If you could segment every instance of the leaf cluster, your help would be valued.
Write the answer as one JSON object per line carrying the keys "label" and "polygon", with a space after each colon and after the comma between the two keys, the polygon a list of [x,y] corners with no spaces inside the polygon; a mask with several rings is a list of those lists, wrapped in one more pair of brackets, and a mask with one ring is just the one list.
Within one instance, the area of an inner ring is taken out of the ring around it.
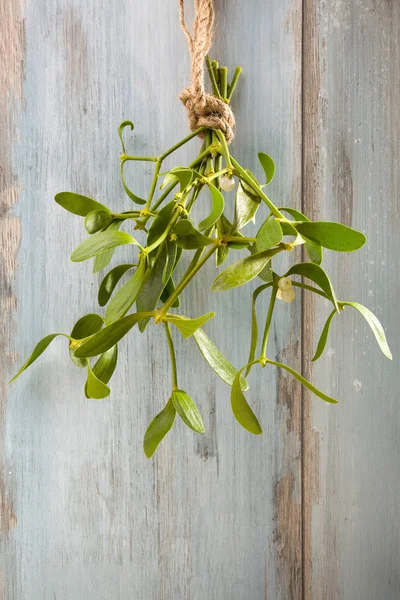
{"label": "leaf cluster", "polygon": [[[171,360],[171,390],[162,409],[151,422],[144,435],[145,456],[151,457],[174,423],[177,413],[186,426],[200,434],[205,430],[199,409],[188,393],[179,387],[174,337],[176,332],[186,339],[192,338],[201,354],[212,369],[231,389],[231,405],[234,416],[243,427],[254,435],[262,434],[261,424],[244,396],[249,387],[246,379],[254,366],[274,366],[284,370],[320,398],[329,403],[337,403],[289,366],[271,359],[267,354],[268,337],[277,300],[294,299],[294,289],[301,288],[322,297],[333,306],[320,337],[313,360],[320,358],[325,348],[333,318],[347,307],[355,309],[366,319],[385,357],[392,358],[382,326],[370,310],[356,302],[339,301],[329,276],[322,266],[324,249],[340,252],[352,252],[361,248],[367,239],[361,232],[336,222],[312,221],[299,211],[289,207],[277,207],[265,192],[275,175],[275,165],[271,157],[261,151],[258,155],[262,179],[239,164],[231,154],[220,131],[200,127],[158,157],[127,155],[123,136],[125,128],[134,129],[131,121],[124,121],[117,130],[122,144],[120,170],[122,187],[134,207],[117,214],[101,202],[73,192],[60,192],[54,199],[65,210],[83,219],[83,227],[88,235],[70,256],[74,263],[93,259],[93,273],[106,269],[120,246],[131,246],[130,263],[116,265],[103,275],[98,292],[98,303],[104,314],[86,314],[76,322],[69,334],[55,333],[42,338],[12,381],[34,362],[57,336],[64,336],[68,341],[69,355],[74,364],[86,372],[84,392],[87,398],[104,399],[110,394],[109,382],[117,365],[119,342],[133,329],[143,332],[149,323],[163,324]],[[248,363],[237,370],[201,328],[215,315],[211,312],[191,318],[175,312],[185,289],[212,257],[218,270],[230,256],[234,261],[218,272],[211,286],[211,292],[223,292],[244,285],[257,278],[262,282],[252,293],[251,312],[252,320]],[[124,167],[134,160],[154,163],[154,174],[147,199],[141,198],[127,186]],[[204,137],[204,142],[196,159],[189,165],[176,167],[167,172],[160,171],[166,157],[199,134]],[[213,61],[208,64],[214,91],[226,102],[230,101],[238,77],[237,70],[229,87],[224,68]],[[274,258],[280,253],[293,251],[298,245],[303,248],[306,261],[296,262],[282,275],[274,270]],[[270,299],[261,344],[256,306],[257,297],[269,293]],[[243,235],[244,227],[258,220],[258,233],[252,237]],[[192,216],[194,205],[203,207],[204,216],[197,224]],[[225,213],[225,206],[234,203],[234,216],[231,222]],[[187,266],[182,276],[177,277],[177,266],[186,261]]]}

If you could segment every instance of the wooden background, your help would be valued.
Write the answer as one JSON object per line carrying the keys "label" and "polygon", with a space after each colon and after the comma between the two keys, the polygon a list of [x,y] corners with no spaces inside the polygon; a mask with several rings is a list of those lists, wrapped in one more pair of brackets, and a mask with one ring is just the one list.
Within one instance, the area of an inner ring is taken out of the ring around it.
{"label": "wooden background", "polygon": [[[208,432],[200,438],[178,422],[151,462],[143,456],[142,437],[148,422],[167,400],[169,371],[166,344],[159,329],[150,326],[143,336],[133,332],[122,344],[110,400],[87,401],[82,394],[83,376],[69,361],[64,342],[56,341],[38,363],[10,388],[5,383],[40,337],[52,331],[69,331],[79,315],[96,310],[96,290],[101,276],[92,276],[90,264],[70,264],[69,253],[85,236],[79,219],[64,212],[52,200],[55,193],[67,189],[90,195],[116,209],[130,206],[123,196],[118,173],[120,147],[116,129],[122,119],[133,119],[136,129],[128,144],[137,154],[159,153],[187,132],[186,114],[177,97],[189,78],[188,52],[179,28],[176,0],[101,0],[1,0],[0,5],[0,324],[1,362],[0,591],[3,600],[335,600],[399,600],[400,578],[399,343],[399,292],[400,4],[394,0],[219,0],[214,56],[230,66],[241,64],[245,71],[234,101],[238,130],[232,151],[247,167],[257,170],[256,151],[267,151],[277,162],[277,175],[269,191],[276,204],[303,208],[309,216],[338,220],[365,231],[370,243],[355,255],[325,254],[340,299],[359,300],[375,311],[386,327],[395,360],[386,362],[361,317],[348,309],[334,325],[326,354],[312,371],[309,361],[329,307],[307,295],[292,305],[281,306],[273,328],[271,354],[312,377],[316,384],[341,400],[336,407],[308,395],[290,378],[271,369],[253,376],[250,398],[261,418],[265,435],[256,439],[240,428],[231,415],[228,388],[214,376],[191,342],[179,342],[180,380],[200,405]],[[183,304],[190,315],[217,309],[212,336],[238,367],[246,362],[250,320],[250,287],[215,296],[191,284]],[[141,165],[132,176],[139,194],[149,183],[150,171]],[[178,155],[178,162],[190,162],[198,146],[197,141]],[[215,275],[211,264],[201,276],[207,286]]]}

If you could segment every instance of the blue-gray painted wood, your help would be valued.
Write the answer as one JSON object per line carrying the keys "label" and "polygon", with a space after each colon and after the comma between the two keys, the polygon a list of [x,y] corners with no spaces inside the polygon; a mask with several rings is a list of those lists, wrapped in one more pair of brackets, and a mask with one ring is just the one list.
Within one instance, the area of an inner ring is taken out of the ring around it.
{"label": "blue-gray painted wood", "polygon": [[[266,434],[256,439],[241,429],[230,414],[229,389],[214,377],[192,343],[177,340],[181,385],[191,393],[204,414],[207,432],[201,439],[178,422],[152,462],[143,457],[142,436],[149,421],[161,408],[169,395],[170,378],[167,349],[162,330],[151,325],[142,337],[136,332],[120,345],[120,358],[109,401],[87,401],[83,395],[84,375],[70,363],[65,342],[56,341],[37,364],[9,389],[5,430],[6,484],[15,517],[7,533],[2,562],[4,598],[10,599],[176,599],[288,597],[301,590],[300,513],[300,445],[298,412],[291,416],[284,385],[273,370],[252,376],[251,402],[259,413]],[[13,214],[17,215],[22,231],[16,278],[10,277],[18,308],[10,314],[15,324],[7,346],[18,364],[46,332],[70,330],[79,315],[96,310],[96,289],[101,277],[91,275],[91,264],[71,264],[68,254],[86,235],[79,219],[66,213],[52,201],[56,191],[73,190],[99,199],[114,209],[127,209],[132,205],[124,196],[118,173],[120,146],[116,130],[121,119],[133,119],[136,128],[127,145],[138,154],[158,154],[187,133],[187,117],[177,97],[190,78],[188,51],[178,23],[177,3],[125,1],[116,4],[62,0],[50,3],[32,1],[22,8],[16,3],[12,19],[24,19],[23,97],[9,109],[16,128],[9,133],[10,155],[19,193]],[[214,54],[233,68],[240,63],[245,71],[235,101],[238,129],[234,149],[241,162],[257,170],[257,151],[264,150],[276,158],[279,174],[270,191],[280,202],[301,204],[300,85],[300,2],[273,2],[273,19],[260,0],[249,10],[235,2],[220,3]],[[194,283],[186,294],[182,308],[191,316],[216,308],[218,315],[208,331],[238,366],[245,364],[248,352],[251,290],[213,296]],[[300,306],[283,307],[274,334],[273,355],[286,353],[288,361],[300,368],[298,341]],[[150,165],[135,165],[130,176],[138,193],[144,193],[151,179]],[[191,162],[199,146],[198,140],[176,156],[177,164]],[[211,264],[200,280],[209,286],[215,271]]]}
{"label": "blue-gray painted wood", "polygon": [[[178,94],[189,80],[189,59],[174,2],[56,0],[51,3],[13,1],[0,6],[0,38],[5,68],[0,70],[0,273],[1,311],[0,515],[1,523],[0,596],[8,600],[137,600],[386,599],[399,598],[398,425],[395,390],[398,371],[381,356],[359,316],[347,310],[334,325],[327,353],[312,374],[309,363],[327,308],[307,297],[279,308],[269,352],[300,371],[302,363],[320,387],[340,397],[340,405],[332,408],[304,394],[290,378],[271,370],[253,372],[249,397],[260,417],[265,435],[255,439],[240,428],[231,415],[228,388],[211,373],[191,341],[177,339],[181,386],[190,391],[203,413],[207,432],[202,438],[177,423],[151,462],[142,453],[143,431],[168,398],[170,371],[163,331],[151,325],[142,337],[135,331],[123,343],[109,401],[87,401],[83,395],[84,376],[70,363],[64,342],[58,340],[12,388],[5,383],[43,334],[69,330],[80,315],[96,310],[96,294],[101,275],[92,276],[90,264],[69,262],[70,251],[86,236],[80,221],[53,203],[54,193],[67,189],[90,195],[118,210],[131,207],[121,188],[118,171],[120,147],[116,129],[123,118],[136,124],[127,146],[138,153],[157,154],[185,135],[188,122]],[[243,164],[257,171],[257,151],[269,152],[277,162],[277,175],[268,192],[277,205],[303,206],[309,215],[341,220],[367,232],[369,247],[352,256],[325,256],[340,298],[359,299],[376,311],[385,325],[396,358],[398,258],[396,252],[399,139],[399,8],[392,2],[365,0],[327,4],[318,0],[253,0],[250,6],[234,0],[218,0],[214,56],[232,68],[239,64],[245,69],[233,102],[238,126],[233,151]],[[203,291],[216,273],[211,264],[186,292],[182,308],[190,317],[214,309],[218,314],[207,331],[238,367],[246,362],[249,342],[251,286],[221,295]],[[151,165],[136,165],[129,176],[139,193],[145,193],[151,178]],[[199,145],[196,141],[176,155],[177,164],[191,162]]]}
{"label": "blue-gray painted wood", "polygon": [[[355,254],[341,255],[326,252],[324,261],[340,299],[358,300],[374,311],[385,327],[394,357],[392,364],[381,354],[369,328],[357,312],[348,308],[333,323],[326,351],[315,367],[313,377],[318,386],[339,399],[340,405],[328,408],[314,398],[308,398],[313,410],[306,424],[305,463],[315,462],[307,474],[309,500],[307,554],[305,561],[307,580],[304,588],[312,599],[397,600],[400,596],[400,588],[399,431],[398,393],[399,369],[398,271],[399,193],[400,123],[399,48],[400,4],[393,2],[316,2],[307,2],[306,44],[305,67],[307,74],[304,91],[309,103],[305,113],[305,205],[311,215],[329,220],[339,220],[366,233],[368,244]],[[316,298],[314,305],[307,294],[305,309],[306,339],[310,347],[305,350],[305,361],[310,360],[330,308]]]}

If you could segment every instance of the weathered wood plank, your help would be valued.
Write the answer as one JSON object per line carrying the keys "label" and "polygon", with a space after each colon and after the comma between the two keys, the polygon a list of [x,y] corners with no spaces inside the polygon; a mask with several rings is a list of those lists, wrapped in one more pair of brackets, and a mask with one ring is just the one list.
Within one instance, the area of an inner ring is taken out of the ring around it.
{"label": "weathered wood plank", "polygon": [[[359,301],[370,307],[384,323],[395,358],[399,356],[397,303],[399,262],[398,241],[399,221],[398,198],[399,187],[398,164],[400,156],[399,131],[399,56],[400,5],[394,2],[363,0],[359,2],[324,2],[305,0],[304,61],[304,197],[306,213],[310,216],[342,221],[365,232],[369,239],[368,245],[355,255],[338,256],[326,253],[325,265],[331,273],[339,297]],[[400,595],[399,474],[399,420],[397,407],[398,369],[381,355],[367,326],[349,308],[333,325],[326,353],[314,369],[314,379],[317,385],[340,399],[340,405],[328,408],[318,400],[309,398],[306,405],[304,450],[305,478],[305,597],[314,599],[397,599]],[[314,304],[307,295],[305,309],[306,369],[310,375],[309,361],[329,309],[317,300]],[[319,474],[319,488],[312,483]]]}
{"label": "weathered wood plank", "polygon": [[[64,343],[56,341],[38,364],[9,390],[5,445],[10,474],[8,489],[14,498],[18,524],[3,542],[4,597],[54,599],[177,599],[232,598],[236,600],[301,597],[300,393],[297,385],[272,370],[253,377],[250,397],[261,417],[265,435],[254,440],[232,420],[227,387],[215,380],[190,343],[179,342],[180,379],[198,401],[206,420],[207,434],[200,439],[178,424],[151,463],[142,455],[141,442],[146,425],[166,400],[169,375],[166,346],[161,331],[153,328],[140,337],[133,335],[121,345],[120,362],[114,381],[112,399],[101,403],[85,401],[82,392],[83,377],[69,363]],[[184,39],[178,28],[176,2],[84,2],[70,0],[42,3],[31,0],[24,9],[26,35],[24,108],[14,103],[12,110],[18,110],[18,133],[6,122],[7,157],[22,187],[17,208],[23,231],[15,291],[18,300],[17,329],[8,346],[21,360],[45,332],[70,329],[75,319],[94,308],[98,278],[91,276],[89,265],[71,265],[67,256],[84,236],[76,218],[67,215],[51,201],[55,192],[69,188],[105,201],[113,208],[120,208],[123,195],[118,178],[119,143],[115,128],[122,119],[131,118],[137,126],[131,144],[138,153],[160,151],[186,132],[186,117],[177,96],[189,78],[189,63]],[[301,0],[271,0],[267,11],[262,0],[254,0],[251,10],[234,0],[219,3],[215,56],[233,67],[240,63],[245,70],[235,101],[238,129],[234,150],[248,167],[257,170],[256,152],[263,149],[277,159],[278,173],[270,195],[300,208],[301,164],[300,80],[301,74]],[[193,314],[216,308],[218,316],[210,332],[237,365],[246,363],[249,325],[249,291],[211,297],[194,284],[187,294],[182,308]],[[300,305],[282,307],[274,329],[272,352],[299,370],[301,363],[299,339]],[[135,187],[141,194],[150,180],[149,168],[134,171]],[[15,10],[4,28],[12,33],[21,20]],[[189,162],[197,144],[179,154],[181,162]],[[203,276],[202,283],[210,283],[214,273],[211,266]],[[9,265],[15,258],[15,247],[6,248]],[[21,77],[20,57],[14,67]]]}

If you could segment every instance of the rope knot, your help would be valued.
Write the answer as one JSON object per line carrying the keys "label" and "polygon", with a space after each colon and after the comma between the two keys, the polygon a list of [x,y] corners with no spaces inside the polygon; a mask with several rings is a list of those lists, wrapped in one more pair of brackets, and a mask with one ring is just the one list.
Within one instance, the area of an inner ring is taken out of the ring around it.
{"label": "rope knot", "polygon": [[232,141],[234,135],[235,119],[231,107],[212,94],[204,93],[203,97],[199,99],[191,88],[185,88],[180,95],[180,99],[186,108],[189,120],[190,129],[193,131],[200,127],[205,126],[211,128],[218,129],[222,131],[228,143]]}
{"label": "rope knot", "polygon": [[191,57],[191,86],[183,90],[180,95],[180,99],[187,109],[190,128],[193,131],[202,126],[218,129],[222,131],[228,143],[233,140],[234,134],[235,118],[229,105],[215,96],[206,92],[204,88],[204,61],[211,44],[211,36],[214,17],[213,4],[212,0],[195,0],[195,15],[192,36],[185,25],[184,8],[184,0],[179,0],[181,26],[187,40]]}

